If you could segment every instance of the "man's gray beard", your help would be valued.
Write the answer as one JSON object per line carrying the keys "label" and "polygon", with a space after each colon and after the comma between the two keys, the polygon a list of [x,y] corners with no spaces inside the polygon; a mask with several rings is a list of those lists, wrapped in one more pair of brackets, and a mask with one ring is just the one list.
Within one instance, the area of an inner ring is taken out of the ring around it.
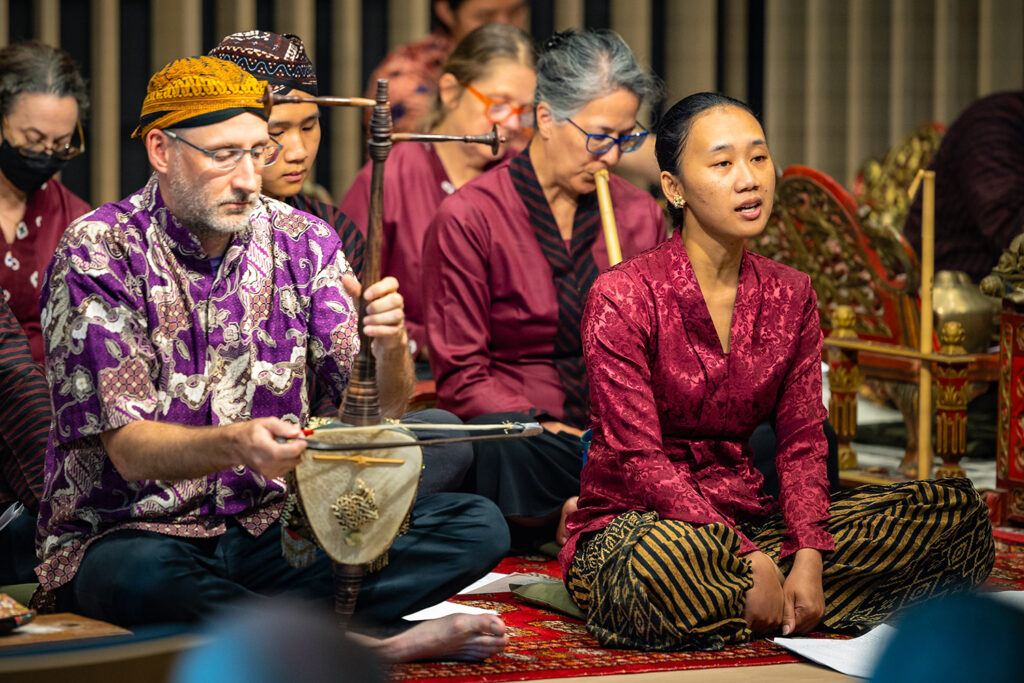
{"label": "man's gray beard", "polygon": [[175,208],[174,217],[200,240],[210,236],[234,235],[245,230],[249,225],[252,213],[256,209],[258,192],[248,196],[244,193],[236,191],[232,199],[239,202],[248,201],[250,206],[247,212],[222,218],[217,215],[217,207],[208,205],[210,200],[204,187],[196,188],[179,172],[169,172],[168,176],[169,188],[174,197]]}

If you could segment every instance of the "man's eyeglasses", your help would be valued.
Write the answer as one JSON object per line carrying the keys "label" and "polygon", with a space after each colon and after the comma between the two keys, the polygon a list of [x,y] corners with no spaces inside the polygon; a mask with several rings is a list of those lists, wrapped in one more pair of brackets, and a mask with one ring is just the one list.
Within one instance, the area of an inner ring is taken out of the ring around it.
{"label": "man's eyeglasses", "polygon": [[[36,158],[48,156],[61,161],[67,161],[80,155],[85,151],[84,132],[80,121],[77,122],[78,145],[73,145],[69,142],[62,145],[58,143],[48,143],[44,141],[30,142],[20,145],[10,144],[21,156],[28,158]],[[3,128],[8,131],[10,128],[5,119]]]}
{"label": "man's eyeglasses", "polygon": [[520,126],[525,129],[533,130],[535,123],[534,114],[532,105],[522,106],[515,106],[508,103],[491,98],[483,94],[466,82],[459,83],[485,105],[485,116],[491,124],[503,124],[513,115],[518,116]]}
{"label": "man's eyeglasses", "polygon": [[650,132],[639,123],[637,125],[642,131],[618,138],[605,134],[593,134],[586,131],[568,117],[566,120],[587,136],[586,147],[591,154],[602,155],[606,153],[617,144],[622,153],[634,152],[642,146]]}
{"label": "man's eyeglasses", "polygon": [[281,144],[276,144],[257,146],[250,149],[230,148],[211,150],[195,145],[172,131],[164,129],[164,133],[173,140],[179,141],[208,156],[213,163],[214,167],[220,170],[230,170],[235,168],[245,155],[249,155],[255,166],[263,167],[271,165],[276,161],[283,147]]}

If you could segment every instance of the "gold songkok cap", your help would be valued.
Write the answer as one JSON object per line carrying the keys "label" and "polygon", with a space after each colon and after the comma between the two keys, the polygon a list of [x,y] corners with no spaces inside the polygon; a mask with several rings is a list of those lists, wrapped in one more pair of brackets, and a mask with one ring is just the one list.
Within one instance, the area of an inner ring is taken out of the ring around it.
{"label": "gold songkok cap", "polygon": [[215,124],[243,113],[252,113],[266,119],[260,99],[264,93],[265,84],[232,62],[207,56],[174,60],[154,75],[149,82],[138,125],[131,137],[143,138],[151,129],[184,128]]}

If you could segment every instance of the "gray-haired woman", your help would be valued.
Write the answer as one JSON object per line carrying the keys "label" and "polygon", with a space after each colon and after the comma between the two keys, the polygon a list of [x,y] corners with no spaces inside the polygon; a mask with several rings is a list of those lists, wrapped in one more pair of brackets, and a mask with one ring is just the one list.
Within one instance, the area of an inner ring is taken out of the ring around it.
{"label": "gray-haired woman", "polygon": [[0,290],[27,335],[34,360],[42,364],[44,358],[38,303],[43,274],[65,229],[72,220],[90,210],[89,205],[51,178],[84,149],[80,117],[88,106],[87,89],[75,63],[66,51],[34,41],[11,45],[0,49],[0,223],[4,239],[0,269]]}
{"label": "gray-haired woman", "polygon": [[[580,342],[580,317],[590,283],[610,265],[595,196],[595,173],[616,167],[622,155],[640,149],[648,133],[636,120],[639,107],[656,92],[656,82],[638,65],[624,41],[610,30],[558,34],[547,43],[537,65],[536,132],[526,151],[475,179],[443,202],[427,233],[423,255],[427,329],[439,406],[475,423],[529,417],[545,423],[545,434],[531,439],[480,443],[466,487],[495,501],[513,524],[513,539],[540,541],[554,538],[561,511],[571,508],[578,492],[582,455],[580,436],[588,426],[588,392]],[[655,245],[666,237],[662,212],[648,194],[613,176],[610,184],[622,253],[627,258]]]}

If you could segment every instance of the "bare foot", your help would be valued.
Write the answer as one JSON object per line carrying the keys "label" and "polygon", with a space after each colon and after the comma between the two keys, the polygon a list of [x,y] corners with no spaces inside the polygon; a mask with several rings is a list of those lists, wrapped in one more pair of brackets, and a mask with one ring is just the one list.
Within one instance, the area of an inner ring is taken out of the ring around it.
{"label": "bare foot", "polygon": [[349,634],[352,638],[376,651],[386,662],[406,662],[430,659],[481,661],[503,650],[508,642],[503,621],[498,616],[489,614],[481,615],[453,614],[441,618],[419,622],[411,628],[397,635],[381,640],[353,633]]}
{"label": "bare foot", "polygon": [[560,521],[556,533],[556,541],[560,546],[564,546],[568,539],[566,527],[566,522],[568,515],[574,512],[578,509],[578,496],[574,496],[566,500],[562,507]]}

